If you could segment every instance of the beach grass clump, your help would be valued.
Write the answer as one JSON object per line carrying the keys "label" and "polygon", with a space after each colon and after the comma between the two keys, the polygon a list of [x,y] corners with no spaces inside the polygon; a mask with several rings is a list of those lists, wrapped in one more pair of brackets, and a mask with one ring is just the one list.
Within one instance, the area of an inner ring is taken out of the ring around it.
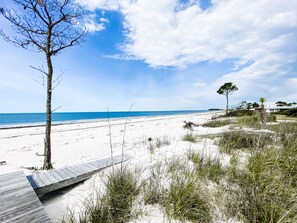
{"label": "beach grass clump", "polygon": [[288,142],[280,151],[280,155],[278,161],[279,168],[281,169],[284,178],[286,178],[287,182],[287,183],[291,185],[297,189],[297,138],[295,138]]}
{"label": "beach grass clump", "polygon": [[192,151],[189,151],[187,155],[188,159],[192,161],[194,163],[195,167],[195,172],[198,176],[215,182],[218,183],[222,178],[225,174],[226,171],[223,168],[219,159],[212,159],[208,157],[207,158],[202,156],[198,153],[196,153]]}
{"label": "beach grass clump", "polygon": [[[297,190],[296,185],[292,182],[296,182],[295,171],[289,171],[293,166],[289,164],[289,167],[283,164],[290,162],[281,149],[273,148],[267,148],[256,152],[249,158],[249,162],[246,170],[242,171],[238,174],[234,175],[230,175],[230,185],[228,189],[229,193],[229,198],[226,206],[229,215],[235,216],[244,222],[296,222],[297,218],[297,198],[296,200]],[[297,158],[296,156],[292,158]]]}
{"label": "beach grass clump", "polygon": [[196,173],[200,176],[215,182],[218,183],[222,179],[225,174],[225,171],[221,164],[221,162],[217,159],[212,159],[208,157],[207,159],[203,160],[203,161],[200,165],[196,165]]}
{"label": "beach grass clump", "polygon": [[169,137],[168,136],[164,136],[159,138],[154,139],[150,138],[152,140],[149,140],[149,150],[151,153],[155,153],[154,152],[156,148],[160,148],[171,144],[171,141]]}
{"label": "beach grass clump", "polygon": [[170,176],[174,176],[178,174],[184,174],[188,173],[188,167],[186,162],[185,161],[187,160],[185,160],[180,157],[173,157],[165,164],[166,170],[166,171]]}
{"label": "beach grass clump", "polygon": [[220,146],[220,151],[228,154],[232,154],[234,151],[244,149],[250,151],[265,147],[265,146],[273,144],[274,140],[274,138],[273,134],[269,133],[258,133],[239,131],[229,131],[231,132],[226,132],[222,133],[218,141],[218,145]]}
{"label": "beach grass clump", "polygon": [[147,205],[162,204],[163,199],[164,189],[162,185],[162,178],[164,175],[165,169],[164,171],[163,166],[161,163],[157,163],[151,167],[150,172],[149,178],[145,180],[144,187],[144,204]]}
{"label": "beach grass clump", "polygon": [[115,169],[107,176],[106,189],[106,196],[109,207],[109,211],[112,218],[114,222],[127,222],[134,217],[134,213],[132,212],[133,204],[140,192],[141,188],[139,184],[139,174],[137,170],[130,170],[125,167],[119,169]]}
{"label": "beach grass clump", "polygon": [[259,116],[258,114],[254,114],[250,116],[245,116],[237,117],[237,125],[243,127],[243,126],[248,127],[259,129],[261,128],[261,126]]}
{"label": "beach grass clump", "polygon": [[192,133],[189,133],[185,134],[182,138],[183,141],[187,141],[192,143],[196,143],[198,140],[198,136]]}
{"label": "beach grass clump", "polygon": [[[238,125],[242,127],[244,126],[245,127],[255,128],[258,129],[263,128],[263,125],[261,123],[260,114],[261,113],[257,112],[252,115],[248,116],[241,116],[237,117],[237,125]],[[268,114],[264,117],[266,117],[266,122],[276,122],[278,117],[273,114]]]}
{"label": "beach grass clump", "polygon": [[169,219],[173,219],[178,220],[183,222],[187,221],[194,222],[211,222],[212,218],[212,214],[210,200],[208,192],[206,187],[199,183],[199,179],[185,177],[182,175],[178,175],[173,178],[166,194],[165,199],[164,205],[166,213]]}
{"label": "beach grass clump", "polygon": [[280,143],[284,145],[284,146],[289,145],[293,143],[294,144],[297,139],[297,122],[282,122],[277,125],[267,126],[268,129],[275,132]]}
{"label": "beach grass clump", "polygon": [[139,178],[139,172],[136,170],[131,170],[125,167],[122,168],[114,169],[106,176],[106,181],[105,183],[106,189],[104,193],[97,193],[96,199],[90,199],[84,202],[83,206],[84,210],[79,216],[77,220],[73,213],[64,218],[62,222],[65,223],[123,223],[128,222],[133,219],[137,217],[139,213],[133,209],[133,205],[140,193],[141,189]]}
{"label": "beach grass clump", "polygon": [[232,121],[227,119],[228,120],[216,120],[207,122],[202,125],[204,127],[208,127],[212,128],[221,127],[232,124]]}
{"label": "beach grass clump", "polygon": [[237,175],[239,174],[238,167],[239,169],[239,159],[238,154],[234,153],[233,153],[230,159],[230,165],[226,168],[226,172],[225,172],[228,176],[230,181],[232,181],[232,179],[237,179]]}
{"label": "beach grass clump", "polygon": [[277,120],[277,116],[272,114],[268,114],[266,117],[266,121],[269,122],[276,122]]}

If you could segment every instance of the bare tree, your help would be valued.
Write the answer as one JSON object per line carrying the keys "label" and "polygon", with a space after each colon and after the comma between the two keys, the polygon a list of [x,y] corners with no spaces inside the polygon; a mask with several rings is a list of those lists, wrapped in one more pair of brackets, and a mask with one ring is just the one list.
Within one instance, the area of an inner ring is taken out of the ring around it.
{"label": "bare tree", "polygon": [[86,30],[80,28],[79,23],[83,16],[86,12],[71,0],[13,0],[14,5],[13,9],[0,8],[0,14],[11,23],[12,28],[15,32],[15,35],[11,36],[6,35],[1,29],[0,33],[5,40],[19,47],[26,49],[44,53],[46,59],[47,69],[40,67],[32,67],[44,75],[46,80],[46,108],[46,127],[44,145],[44,160],[43,169],[53,169],[51,161],[51,133],[52,111],[51,105],[52,97],[52,92],[55,87],[55,82],[59,83],[59,78],[53,80],[54,69],[53,68],[52,57],[58,54],[65,49],[79,44],[83,39],[86,33]]}

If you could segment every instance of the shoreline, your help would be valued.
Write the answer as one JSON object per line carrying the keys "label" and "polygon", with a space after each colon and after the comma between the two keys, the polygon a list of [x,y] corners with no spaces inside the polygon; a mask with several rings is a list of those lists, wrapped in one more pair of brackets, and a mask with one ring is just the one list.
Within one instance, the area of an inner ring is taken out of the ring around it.
{"label": "shoreline", "polygon": [[[151,116],[129,116],[125,117],[107,118],[87,119],[77,120],[61,121],[53,122],[52,125],[53,126],[71,125],[76,124],[81,124],[99,122],[105,122],[109,120],[112,121],[122,120],[131,119],[149,118],[158,117],[160,118],[163,117],[173,116],[186,115],[204,114],[221,113],[221,111],[203,111],[201,112],[186,113],[174,114],[155,115]],[[15,129],[29,128],[36,127],[44,127],[47,125],[45,124],[41,124],[39,121],[38,123],[34,123],[14,124],[7,124],[1,125],[0,123],[0,131],[2,130]]]}

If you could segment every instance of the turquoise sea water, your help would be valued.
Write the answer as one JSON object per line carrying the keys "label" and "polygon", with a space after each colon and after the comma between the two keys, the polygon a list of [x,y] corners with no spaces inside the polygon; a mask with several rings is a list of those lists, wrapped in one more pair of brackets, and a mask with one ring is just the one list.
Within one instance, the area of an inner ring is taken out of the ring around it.
{"label": "turquoise sea water", "polygon": [[[185,114],[196,113],[207,112],[207,110],[181,110],[177,111],[143,111],[121,112],[59,112],[53,113],[52,117],[53,123],[58,123],[78,121],[91,120],[97,119],[118,118],[132,117],[155,116],[171,115],[180,114]],[[0,116],[0,126],[13,126],[26,125],[45,124],[45,113],[2,113]]]}

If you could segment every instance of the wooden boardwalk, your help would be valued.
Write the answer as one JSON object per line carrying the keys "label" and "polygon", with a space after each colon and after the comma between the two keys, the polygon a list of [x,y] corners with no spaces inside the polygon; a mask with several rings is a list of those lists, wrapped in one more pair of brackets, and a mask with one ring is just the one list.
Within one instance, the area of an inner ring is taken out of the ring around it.
{"label": "wooden boardwalk", "polygon": [[51,222],[38,198],[22,170],[21,171],[5,174],[0,176],[0,223],[46,223]]}
{"label": "wooden boardwalk", "polygon": [[127,155],[122,156],[120,155],[113,158],[114,159],[108,158],[104,159],[90,162],[78,165],[66,167],[60,169],[56,169],[35,174],[27,176],[28,179],[36,193],[40,197],[47,193],[66,187],[85,180],[91,177],[95,173],[105,168],[119,163],[124,162],[132,157]]}

